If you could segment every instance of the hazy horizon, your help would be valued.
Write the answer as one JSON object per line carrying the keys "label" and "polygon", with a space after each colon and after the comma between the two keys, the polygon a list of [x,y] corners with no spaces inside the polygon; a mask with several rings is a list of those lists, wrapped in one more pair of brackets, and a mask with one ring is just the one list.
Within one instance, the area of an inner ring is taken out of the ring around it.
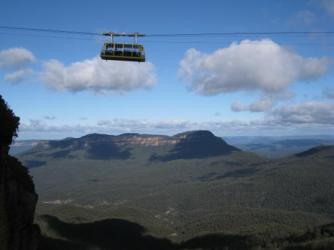
{"label": "hazy horizon", "polygon": [[[216,136],[223,138],[223,139],[228,138],[266,138],[289,139],[307,139],[305,138],[312,139],[326,139],[324,138],[330,139],[334,138],[334,134],[317,134],[285,135],[225,135],[213,133],[212,131],[208,130],[206,130],[211,132]],[[13,142],[17,141],[50,140],[60,140],[68,138],[78,138],[91,134],[99,134],[117,136],[125,134],[135,134],[144,135],[167,136],[173,136],[180,133],[192,131],[199,131],[197,130],[184,130],[186,131],[181,131],[174,133],[167,134],[159,133],[149,133],[131,132],[111,133],[107,133],[91,132],[84,134],[76,134],[70,135],[63,137],[56,137],[52,138],[42,137],[38,138],[38,137],[23,138],[17,137]]]}

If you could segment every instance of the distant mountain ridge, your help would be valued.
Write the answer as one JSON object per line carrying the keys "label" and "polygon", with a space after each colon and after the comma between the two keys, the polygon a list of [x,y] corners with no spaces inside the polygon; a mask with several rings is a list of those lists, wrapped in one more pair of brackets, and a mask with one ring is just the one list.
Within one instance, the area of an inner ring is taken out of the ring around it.
{"label": "distant mountain ridge", "polygon": [[118,135],[98,134],[99,133],[90,134],[83,136],[79,138],[67,138],[62,140],[56,141],[51,141],[48,143],[52,146],[70,145],[68,144],[72,143],[77,143],[82,144],[87,143],[108,142],[113,143],[118,146],[137,145],[148,146],[152,146],[175,145],[181,143],[189,142],[194,143],[200,142],[204,140],[215,138],[220,138],[213,135],[210,131],[200,130],[194,131],[189,131],[177,134],[173,136],[161,135],[141,134],[135,133],[126,133]]}
{"label": "distant mountain ridge", "polygon": [[34,159],[26,162],[27,167],[34,167],[41,166],[45,163],[40,161],[40,156],[36,163],[36,155],[44,155],[48,158],[58,159],[63,158],[82,158],[100,160],[104,160],[117,159],[122,160],[139,157],[146,157],[150,160],[161,161],[165,161],[181,159],[187,159],[204,158],[229,154],[235,151],[240,151],[242,150],[228,144],[221,138],[216,136],[209,131],[201,130],[196,131],[189,131],[171,136],[142,134],[128,133],[119,135],[95,134],[90,134],[77,138],[68,138],[57,141],[47,141],[39,143],[38,145],[20,155],[30,157]]}
{"label": "distant mountain ridge", "polygon": [[[257,154],[269,158],[279,158],[301,153],[312,148],[323,145],[334,145],[334,136],[329,135],[325,136],[297,136],[293,137],[285,136],[235,136],[228,136],[223,138],[225,142],[244,151],[256,153]],[[95,141],[100,138],[101,140],[117,142],[118,145],[129,146],[133,145],[152,146],[167,146],[180,141],[177,137],[182,136],[182,133],[172,136],[131,133],[127,133],[119,135],[95,134],[89,134],[79,138],[68,137],[57,141],[59,145],[63,143],[62,141],[76,142],[78,145],[80,140],[82,145],[84,141]],[[47,146],[51,141],[54,142],[57,140],[16,140],[11,146],[10,153],[12,155],[20,155],[38,145],[42,145]]]}
{"label": "distant mountain ridge", "polygon": [[[63,157],[68,158],[77,158],[74,153],[78,151],[84,151],[84,158],[100,160],[117,159],[129,159],[134,157],[133,152],[133,148],[142,148],[148,155],[149,160],[167,161],[181,159],[197,159],[229,154],[233,152],[242,151],[239,147],[232,146],[220,137],[215,136],[212,132],[204,130],[197,130],[193,131],[188,131],[176,134],[172,136],[148,134],[130,133],[126,133],[118,135],[101,134],[95,133],[76,138],[71,137],[60,140],[31,141],[35,145],[28,150],[21,153],[22,156],[41,153],[49,157],[59,159]],[[317,149],[317,145],[312,147],[309,144],[309,147],[294,154],[297,156],[304,156],[304,154],[308,154],[307,150],[311,149],[312,152]],[[32,162],[26,162],[26,166],[33,167],[43,165],[41,162],[36,163],[36,156]],[[253,150],[247,148],[241,147],[244,151],[248,152]],[[293,156],[292,152],[290,155]]]}
{"label": "distant mountain ridge", "polygon": [[14,156],[25,152],[38,145],[41,143],[43,143],[47,140],[15,140],[12,144],[11,146],[10,144],[10,149],[9,153]]}
{"label": "distant mountain ridge", "polygon": [[322,136],[318,136],[298,136],[292,137],[284,136],[260,137],[262,136],[250,137],[245,136],[239,137],[228,137],[224,138],[228,143],[233,145],[245,151],[252,152],[265,157],[274,159],[277,158],[285,157],[300,153],[319,146],[330,145],[334,145],[334,138],[332,135]]}
{"label": "distant mountain ridge", "polygon": [[92,144],[102,143],[105,144],[112,144],[119,147],[130,146],[134,145],[143,146],[147,146],[156,147],[170,145],[174,146],[175,145],[191,146],[191,144],[211,143],[224,145],[226,148],[230,147],[230,150],[240,150],[228,144],[221,138],[216,136],[209,131],[201,130],[196,131],[189,131],[177,134],[173,136],[159,135],[142,134],[132,133],[127,133],[118,135],[98,134],[96,133],[92,134],[88,134],[79,138],[67,138],[60,140],[41,141],[40,143],[36,143],[37,146],[45,148],[51,147],[58,148],[72,147],[73,148],[82,148],[87,147]]}

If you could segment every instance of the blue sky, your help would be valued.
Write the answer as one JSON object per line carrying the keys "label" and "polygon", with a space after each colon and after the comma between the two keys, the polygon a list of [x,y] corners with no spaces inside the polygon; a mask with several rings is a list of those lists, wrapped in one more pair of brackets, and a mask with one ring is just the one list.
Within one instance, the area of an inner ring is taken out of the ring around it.
{"label": "blue sky", "polygon": [[[192,129],[209,129],[219,135],[293,135],[328,134],[334,132],[334,77],[332,67],[334,35],[306,35],[302,36],[252,35],[217,37],[147,37],[140,40],[145,46],[148,63],[101,62],[97,57],[104,40],[98,37],[87,37],[72,35],[66,37],[87,39],[70,39],[58,38],[64,35],[0,30],[0,92],[21,120],[19,139],[40,138],[61,138],[95,132],[116,134],[126,132],[170,134]],[[200,1],[112,1],[11,1],[3,0],[0,9],[0,25],[96,32],[114,31],[119,32],[139,32],[147,34],[170,33],[293,31],[334,31],[334,0],[306,0]]]}

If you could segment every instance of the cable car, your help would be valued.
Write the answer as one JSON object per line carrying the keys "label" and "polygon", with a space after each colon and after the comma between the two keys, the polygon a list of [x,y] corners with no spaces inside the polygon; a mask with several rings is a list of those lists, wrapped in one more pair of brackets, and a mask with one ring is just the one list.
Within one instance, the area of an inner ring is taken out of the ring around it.
{"label": "cable car", "polygon": [[[101,59],[106,60],[130,61],[141,62],[145,62],[145,55],[144,46],[140,44],[137,43],[138,37],[139,36],[144,36],[144,35],[136,33],[131,34],[121,33],[116,33],[110,32],[108,33],[104,33],[103,35],[107,36],[111,36],[111,42],[106,42],[103,46],[100,55]],[[123,36],[134,37],[135,39],[134,43],[115,43],[114,41],[114,37],[116,36]]]}
{"label": "cable car", "polygon": [[144,49],[143,45],[137,44],[114,43],[113,43],[104,43],[103,47],[100,54],[101,59],[106,60],[111,60],[130,61],[145,62],[145,56]]}

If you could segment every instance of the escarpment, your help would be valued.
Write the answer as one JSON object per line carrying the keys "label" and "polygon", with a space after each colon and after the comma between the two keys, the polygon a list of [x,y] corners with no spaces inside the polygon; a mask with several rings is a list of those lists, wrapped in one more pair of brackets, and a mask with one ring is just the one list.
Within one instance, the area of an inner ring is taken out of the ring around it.
{"label": "escarpment", "polygon": [[0,95],[0,250],[34,250],[38,248],[39,230],[38,226],[33,224],[35,209],[38,197],[36,193],[32,179],[27,170],[17,159],[8,154],[9,148],[12,141],[16,134],[19,123],[19,118],[15,116],[13,112],[7,105],[3,98]]}

